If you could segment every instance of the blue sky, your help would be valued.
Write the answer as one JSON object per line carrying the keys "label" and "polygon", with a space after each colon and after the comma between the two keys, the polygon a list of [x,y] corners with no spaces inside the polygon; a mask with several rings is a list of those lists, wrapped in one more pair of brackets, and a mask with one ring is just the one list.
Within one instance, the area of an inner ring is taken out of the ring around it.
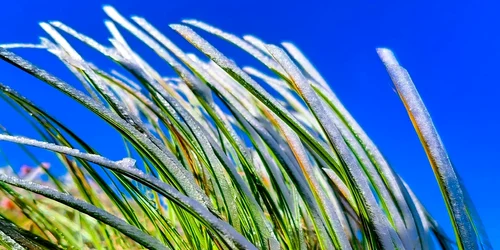
{"label": "blue sky", "polygon": [[[500,156],[500,122],[499,111],[500,85],[497,73],[500,67],[498,60],[500,53],[499,4],[494,1],[415,1],[411,4],[404,1],[268,1],[256,0],[247,2],[226,0],[197,1],[107,0],[66,1],[62,0],[40,1],[2,1],[0,43],[21,42],[35,42],[43,32],[37,23],[41,21],[58,20],[104,43],[108,37],[103,21],[105,16],[101,9],[102,4],[111,4],[123,14],[143,16],[187,50],[195,50],[168,28],[168,24],[187,18],[198,19],[238,35],[252,34],[270,43],[290,41],[297,45],[315,65],[353,115],[377,144],[393,167],[407,181],[414,191],[449,234],[453,235],[446,210],[433,174],[416,134],[382,64],[376,55],[375,48],[381,46],[393,49],[401,63],[408,69],[435,122],[452,160],[470,193],[485,226],[494,247],[500,247],[499,179],[500,175],[499,163],[494,157]],[[77,132],[102,153],[117,159],[123,156],[120,139],[103,122],[66,97],[4,62],[0,62],[0,82],[8,85],[30,98]],[[71,83],[77,83],[57,60],[42,51],[24,50],[19,53]],[[16,134],[35,135],[5,103],[0,101],[0,123]],[[228,44],[212,39],[215,45],[242,65],[257,63]],[[30,163],[11,146],[1,143],[1,147],[11,154],[11,165]],[[110,70],[113,65],[96,56],[93,62]],[[156,67],[167,70],[167,66],[156,59],[152,59]],[[95,56],[83,46],[78,47],[84,53]],[[40,153],[41,160],[51,160],[50,156]],[[149,55],[145,48],[138,45],[137,49]],[[0,166],[7,164],[0,159]]]}

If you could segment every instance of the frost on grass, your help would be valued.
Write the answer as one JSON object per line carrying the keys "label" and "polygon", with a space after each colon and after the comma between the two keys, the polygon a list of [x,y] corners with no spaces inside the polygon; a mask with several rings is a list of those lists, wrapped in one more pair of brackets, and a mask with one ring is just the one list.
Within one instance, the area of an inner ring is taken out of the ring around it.
{"label": "frost on grass", "polygon": [[157,240],[136,228],[128,224],[121,219],[107,212],[81,200],[77,199],[70,195],[62,193],[50,188],[31,182],[19,179],[15,177],[0,174],[0,182],[2,182],[28,190],[54,200],[71,207],[81,212],[89,215],[115,228],[124,234],[137,241],[137,242],[145,247],[152,249],[168,249]]}
{"label": "frost on grass", "polygon": [[247,42],[240,38],[232,34],[223,31],[200,21],[194,20],[183,20],[184,23],[197,27],[206,31],[222,38],[230,42],[239,47],[260,61],[265,65],[271,69],[277,71],[279,74],[284,75],[284,71],[278,63],[262,52]]}
{"label": "frost on grass", "polygon": [[3,232],[3,230],[0,230],[0,240],[2,245],[6,245],[7,246],[11,249],[14,250],[24,250],[25,248],[18,243],[13,239]]}
{"label": "frost on grass", "polygon": [[392,230],[381,209],[377,204],[374,196],[370,189],[366,176],[364,175],[358,162],[355,158],[353,154],[348,148],[337,127],[329,115],[330,110],[326,110],[324,105],[317,95],[309,85],[306,78],[292,62],[290,58],[285,54],[283,50],[270,44],[267,48],[276,60],[280,63],[292,80],[294,86],[298,91],[314,114],[324,129],[329,139],[331,144],[341,157],[345,163],[344,165],[346,172],[349,176],[348,180],[352,181],[352,186],[361,191],[362,196],[359,201],[366,210],[371,218],[377,236],[375,240],[379,241],[381,245],[386,249],[390,249],[394,246],[402,247],[399,237],[391,235]]}
{"label": "frost on grass", "polygon": [[325,218],[321,220],[331,224],[336,236],[335,248],[346,249],[351,249],[351,247],[341,225],[340,219],[334,210],[337,204],[337,201],[331,201],[327,196],[326,192],[320,186],[318,179],[314,175],[314,170],[306,152],[298,136],[289,129],[283,122],[279,122],[279,126],[302,169],[303,173],[316,196],[318,196],[320,201],[320,205],[326,214]]}
{"label": "frost on grass", "polygon": [[468,214],[461,185],[441,140],[434,126],[431,118],[407,71],[402,67],[399,64],[393,53],[387,49],[382,48],[377,50],[381,59],[385,65],[390,76],[400,96],[404,103],[410,117],[421,140],[441,189],[448,208],[452,216],[452,221],[457,234],[460,235],[459,244],[465,249],[478,249],[476,234],[474,232],[472,223]]}
{"label": "frost on grass", "polygon": [[[175,200],[183,206],[203,217],[206,222],[217,229],[221,236],[226,237],[229,242],[229,244],[237,248],[242,247],[245,249],[254,249],[253,245],[245,239],[229,225],[215,216],[201,204],[194,200],[186,196],[152,176],[145,174],[138,169],[134,168],[136,161],[130,158],[125,158],[119,161],[111,161],[99,155],[84,153],[78,150],[45,142],[27,138],[0,134],[0,140],[38,147],[84,159],[90,162],[98,164],[109,169],[117,171],[141,183],[150,187],[171,199]],[[75,200],[70,196],[57,193],[55,190],[50,190],[39,185],[22,180],[18,180],[12,177],[0,174],[0,180],[29,190],[63,202],[74,204],[78,207],[90,208],[101,217],[108,217],[105,212],[96,210],[89,204],[83,204],[83,202]],[[123,226],[120,222],[110,222],[119,227],[131,231],[130,233],[137,233],[135,227],[133,231],[127,226]],[[154,242],[146,242],[148,245],[155,246]],[[143,237],[145,234],[140,234],[136,237]],[[111,221],[116,219],[110,218]],[[161,248],[152,248],[155,249],[163,249]]]}
{"label": "frost on grass", "polygon": [[[54,218],[49,226],[42,218],[29,214],[32,222],[42,226],[46,232],[59,235],[78,248],[83,240],[90,247],[113,244],[126,249],[130,248],[122,234],[148,248],[169,248],[276,249],[338,248],[347,249],[433,249],[432,237],[436,237],[446,250],[451,244],[417,198],[394,171],[374,144],[342,104],[325,80],[300,50],[291,43],[281,43],[285,50],[248,35],[241,38],[199,21],[183,20],[186,25],[171,25],[173,29],[208,57],[207,61],[190,52],[185,52],[144,18],[135,16],[129,20],[109,5],[103,8],[110,19],[104,23],[112,38],[102,44],[58,21],[40,23],[50,38],[41,37],[40,45],[26,44],[0,45],[0,57],[71,97],[105,120],[125,138],[128,151],[144,166],[144,172],[135,166],[136,160],[128,157],[115,162],[97,154],[89,154],[90,148],[67,129],[63,128],[85,151],[63,146],[69,144],[62,134],[55,133],[62,125],[9,88],[0,84],[0,90],[4,97],[22,111],[30,113],[44,132],[51,135],[46,142],[9,135],[0,135],[0,140],[47,149],[58,153],[72,175],[72,183],[61,182],[63,186],[72,185],[70,193],[82,196],[97,207],[31,182],[0,175],[0,180],[15,186],[43,195],[68,206],[54,210],[41,201],[30,211]],[[444,148],[408,75],[389,50],[381,49],[379,53],[415,123],[449,205],[460,246],[474,250],[474,233],[467,223],[467,199],[461,199],[460,184],[444,152]],[[85,87],[89,96],[7,50],[16,48],[45,49],[62,61]],[[235,45],[257,59],[261,66],[241,68],[195,32],[189,26],[204,30]],[[71,35],[115,62],[117,67],[108,73],[89,62],[62,35]],[[176,75],[166,77],[144,58],[129,39],[140,39],[173,69]],[[106,183],[89,163],[100,165],[109,171],[133,198],[126,195],[113,196],[118,186]],[[122,235],[84,217],[73,221],[64,216],[75,208],[117,229]],[[7,185],[0,185],[0,192],[8,192],[8,201],[15,200],[18,206],[26,205],[19,194],[10,192]],[[121,214],[131,225],[104,212],[102,208]],[[86,192],[89,186],[106,192],[92,198],[93,192]],[[32,171],[23,177],[37,181],[38,171]],[[103,196],[115,203],[110,207],[99,199]],[[82,231],[75,239],[67,229]],[[86,183],[87,174],[99,184]],[[13,235],[3,230],[5,240]],[[123,33],[123,29],[132,34],[132,38]],[[59,183],[55,178],[47,186]]]}
{"label": "frost on grass", "polygon": [[1,58],[14,64],[31,74],[41,79],[47,83],[65,93],[81,103],[95,113],[100,115],[109,122],[118,128],[126,131],[136,140],[142,143],[148,150],[159,158],[176,178],[176,180],[190,196],[194,197],[208,206],[210,206],[205,196],[194,182],[194,180],[191,173],[182,168],[174,156],[167,152],[163,152],[155,145],[145,137],[145,135],[138,131],[114,113],[103,106],[96,103],[92,99],[73,87],[53,76],[47,72],[37,67],[20,57],[0,47],[0,58]]}

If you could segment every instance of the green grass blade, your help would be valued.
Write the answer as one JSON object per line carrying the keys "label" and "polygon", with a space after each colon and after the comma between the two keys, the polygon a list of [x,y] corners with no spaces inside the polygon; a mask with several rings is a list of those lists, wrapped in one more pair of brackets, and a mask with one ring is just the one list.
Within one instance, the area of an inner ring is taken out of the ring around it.
{"label": "green grass blade", "polygon": [[131,139],[140,143],[151,154],[155,155],[163,162],[165,166],[175,178],[172,179],[182,190],[194,198],[209,206],[209,202],[207,201],[206,197],[194,182],[192,175],[180,166],[174,156],[162,151],[157,147],[151,144],[152,143],[134,128],[102,106],[94,102],[90,98],[74,88],[43,70],[38,68],[22,58],[0,47],[0,57],[16,66],[53,86],[78,101],[97,114],[121,130],[123,130],[125,134],[129,135]]}
{"label": "green grass blade", "polygon": [[445,200],[450,215],[457,240],[459,249],[479,249],[476,236],[473,228],[473,224],[470,220],[465,203],[464,195],[462,191],[464,187],[461,185],[440,138],[434,126],[429,114],[418,93],[407,71],[401,67],[390,50],[386,49],[378,49],[379,56],[385,65],[397,90],[399,95],[403,102],[426,152]]}
{"label": "green grass blade", "polygon": [[19,179],[15,177],[0,174],[0,181],[21,188],[28,190],[54,200],[71,207],[81,212],[89,215],[113,227],[145,247],[152,249],[167,249],[164,245],[154,238],[148,235],[113,215],[107,212],[81,200],[75,199],[72,195],[61,193],[53,189],[31,182]]}
{"label": "green grass blade", "polygon": [[[289,75],[296,88],[316,117],[327,135],[332,146],[342,159],[343,164],[348,185],[352,189],[359,208],[364,210],[366,222],[366,226],[371,227],[375,235],[368,234],[368,240],[376,242],[385,249],[391,249],[395,246],[398,248],[403,248],[399,238],[395,238],[391,234],[392,230],[376,201],[369,187],[366,177],[362,171],[358,161],[353,154],[348,148],[338,129],[333,121],[331,111],[326,109],[324,104],[320,100],[298,68],[293,63],[283,50],[275,46],[267,46],[268,50],[273,56],[282,66]],[[391,238],[386,236],[391,235]]]}

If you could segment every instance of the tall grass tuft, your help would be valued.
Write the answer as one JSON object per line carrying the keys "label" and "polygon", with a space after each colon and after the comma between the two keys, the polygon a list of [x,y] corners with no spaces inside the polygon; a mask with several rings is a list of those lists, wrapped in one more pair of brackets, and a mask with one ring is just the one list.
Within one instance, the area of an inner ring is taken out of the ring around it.
{"label": "tall grass tuft", "polygon": [[[456,238],[445,235],[437,223],[339,100],[328,84],[297,47],[290,43],[272,46],[253,36],[238,37],[199,21],[189,20],[169,26],[206,56],[202,58],[183,51],[145,19],[140,17],[125,18],[109,5],[103,8],[111,20],[105,23],[111,34],[108,44],[102,44],[60,22],[40,23],[47,36],[38,44],[0,44],[0,58],[69,96],[108,123],[124,140],[128,154],[121,159],[109,160],[57,119],[8,86],[0,84],[0,97],[26,118],[39,134],[40,140],[12,135],[3,127],[0,140],[19,144],[27,153],[30,146],[52,151],[66,168],[66,176],[56,176],[46,163],[17,173],[10,168],[2,168],[0,174],[0,244],[9,249],[356,249],[492,249],[482,225],[433,125],[432,121],[408,73],[398,62],[390,50],[381,48],[377,50],[397,90],[426,152],[447,206]],[[45,50],[58,58],[73,73],[83,86],[84,92],[10,51],[17,48],[32,48]],[[198,34],[201,29],[244,50],[270,70],[266,73],[250,67],[241,68]],[[124,38],[123,32],[130,33],[145,44],[169,65],[177,75],[167,77],[153,68]],[[68,41],[66,37],[74,37],[116,63],[116,70],[107,72],[86,60]]]}

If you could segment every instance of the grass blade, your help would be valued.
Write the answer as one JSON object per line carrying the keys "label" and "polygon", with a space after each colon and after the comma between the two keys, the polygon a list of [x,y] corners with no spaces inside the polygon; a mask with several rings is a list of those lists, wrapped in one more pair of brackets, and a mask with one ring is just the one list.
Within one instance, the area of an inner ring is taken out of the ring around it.
{"label": "grass blade", "polygon": [[457,238],[458,247],[461,249],[479,249],[476,236],[473,229],[473,225],[468,214],[463,192],[463,187],[460,183],[442,142],[434,126],[430,116],[407,71],[401,67],[390,50],[381,48],[377,50],[378,54],[385,65],[390,76],[407,110],[411,120],[424,147],[437,180],[447,206]]}
{"label": "grass blade", "polygon": [[15,177],[2,174],[0,174],[0,181],[14,186],[28,190],[54,200],[71,207],[81,212],[89,215],[113,227],[145,247],[152,249],[167,249],[164,245],[154,238],[148,235],[113,215],[107,212],[81,200],[75,198],[68,194],[61,193],[53,189],[31,182],[19,179]]}

